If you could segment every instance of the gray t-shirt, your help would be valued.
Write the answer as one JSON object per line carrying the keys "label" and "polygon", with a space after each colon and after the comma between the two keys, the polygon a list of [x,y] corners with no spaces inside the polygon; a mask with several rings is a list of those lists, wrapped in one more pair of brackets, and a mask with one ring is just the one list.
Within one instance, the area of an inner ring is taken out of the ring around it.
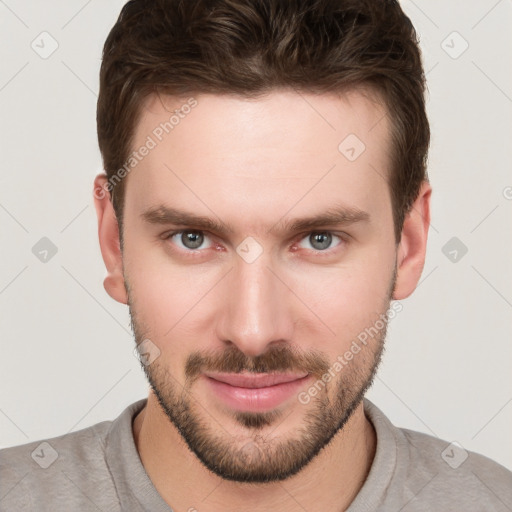
{"label": "gray t-shirt", "polygon": [[[115,421],[105,421],[79,431],[51,439],[0,450],[0,511],[18,512],[29,511],[48,512],[71,511],[134,511],[171,512],[172,508],[161,498],[145,471],[133,440],[132,421],[145,404],[145,399],[129,405]],[[458,446],[421,433],[395,427],[377,407],[365,398],[365,413],[374,426],[377,437],[376,454],[367,479],[347,512],[380,511],[392,512],[433,511],[512,511],[512,473],[500,465],[481,455],[466,451]]]}

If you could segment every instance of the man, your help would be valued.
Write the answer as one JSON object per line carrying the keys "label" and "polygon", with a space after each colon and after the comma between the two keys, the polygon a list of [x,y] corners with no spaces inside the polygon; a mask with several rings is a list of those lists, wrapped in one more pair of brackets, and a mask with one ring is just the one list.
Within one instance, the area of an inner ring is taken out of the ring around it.
{"label": "man", "polygon": [[42,443],[37,442],[0,451],[0,510],[74,510],[229,511],[498,510],[512,510],[512,473],[486,458],[426,435],[394,427],[378,408],[364,398],[381,359],[388,320],[416,287],[424,265],[431,189],[426,174],[429,128],[424,106],[424,75],[414,29],[396,2],[380,0],[215,0],[132,0],[125,5],[104,46],[98,105],[98,137],[106,173],[96,177],[94,188],[101,249],[107,270],[105,289],[112,298],[129,306],[136,342],[151,389],[148,399],[131,404],[118,418]]}

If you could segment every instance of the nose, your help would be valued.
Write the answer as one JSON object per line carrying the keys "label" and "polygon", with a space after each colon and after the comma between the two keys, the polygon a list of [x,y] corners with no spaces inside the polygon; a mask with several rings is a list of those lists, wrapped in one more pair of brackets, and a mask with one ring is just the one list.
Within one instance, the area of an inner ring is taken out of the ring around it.
{"label": "nose", "polygon": [[262,255],[257,261],[249,263],[240,258],[236,261],[234,267],[223,284],[223,295],[219,313],[217,317],[217,334],[220,340],[236,345],[240,350],[248,356],[254,357],[265,353],[272,344],[292,341],[294,325],[293,318],[293,306],[290,300],[291,291],[276,277],[276,270],[269,268],[269,261]]}

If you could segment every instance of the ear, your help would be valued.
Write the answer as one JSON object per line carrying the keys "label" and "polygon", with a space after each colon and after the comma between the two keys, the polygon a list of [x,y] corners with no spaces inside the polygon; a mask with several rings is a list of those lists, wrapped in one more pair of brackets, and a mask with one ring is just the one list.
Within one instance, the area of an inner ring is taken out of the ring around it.
{"label": "ear", "polygon": [[94,199],[98,220],[98,229],[99,241],[102,255],[107,271],[107,275],[104,281],[104,287],[108,294],[115,300],[126,305],[128,300],[124,281],[122,255],[120,244],[119,224],[112,205],[110,193],[109,183],[105,174],[98,174],[94,181]]}
{"label": "ear", "polygon": [[431,188],[428,182],[424,181],[421,186],[418,196],[411,208],[404,221],[402,232],[397,254],[397,274],[395,286],[392,299],[396,300],[404,299],[413,293],[418,283],[423,270],[425,259],[429,224],[430,226],[430,206]]}

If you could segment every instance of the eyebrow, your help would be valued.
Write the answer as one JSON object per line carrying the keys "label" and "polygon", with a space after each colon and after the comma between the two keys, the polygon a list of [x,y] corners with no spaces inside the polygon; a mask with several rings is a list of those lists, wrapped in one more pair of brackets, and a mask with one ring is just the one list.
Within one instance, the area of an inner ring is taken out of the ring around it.
{"label": "eyebrow", "polygon": [[[371,219],[368,213],[355,207],[335,206],[317,215],[289,220],[280,220],[267,231],[272,233],[283,231],[295,232],[312,230],[330,225],[348,225],[360,222],[367,222]],[[141,218],[147,223],[157,225],[176,225],[185,226],[199,230],[211,231],[226,234],[232,234],[236,231],[231,224],[222,222],[209,217],[203,216],[166,206],[162,205],[155,207],[149,208],[141,214]]]}
{"label": "eyebrow", "polygon": [[142,219],[148,223],[158,225],[165,225],[170,224],[179,225],[183,225],[200,230],[205,230],[231,234],[235,232],[233,226],[210,218],[163,205],[147,209],[141,215]]}

